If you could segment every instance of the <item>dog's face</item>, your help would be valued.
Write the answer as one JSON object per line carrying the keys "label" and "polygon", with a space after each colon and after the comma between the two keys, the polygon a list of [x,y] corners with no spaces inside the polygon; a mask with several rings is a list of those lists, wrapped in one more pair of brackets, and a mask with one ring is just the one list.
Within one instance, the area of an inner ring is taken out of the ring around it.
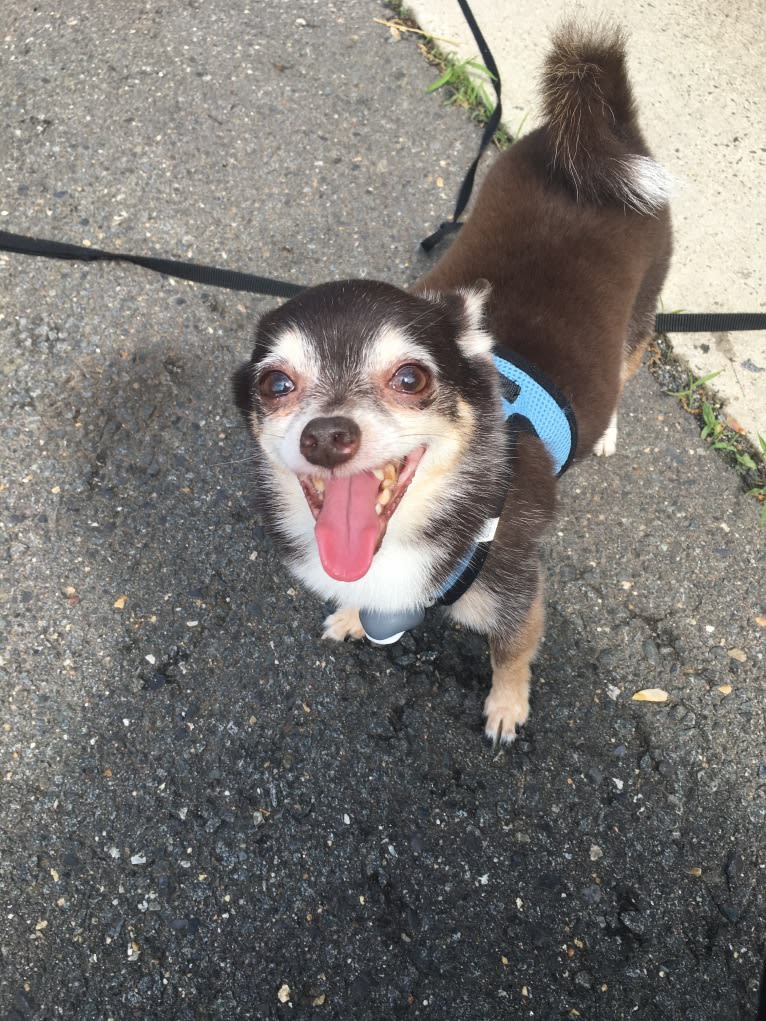
{"label": "dog's face", "polygon": [[482,475],[494,478],[491,453],[501,417],[491,356],[492,340],[482,327],[483,292],[473,291],[432,297],[411,294],[381,282],[354,281],[316,286],[260,320],[253,357],[235,375],[235,396],[258,446],[257,474],[268,517],[292,567],[308,585],[331,599],[382,602],[378,587],[398,580],[399,599],[421,598],[450,543],[441,536],[448,520],[459,545],[477,514],[460,509],[461,498],[475,502]]}

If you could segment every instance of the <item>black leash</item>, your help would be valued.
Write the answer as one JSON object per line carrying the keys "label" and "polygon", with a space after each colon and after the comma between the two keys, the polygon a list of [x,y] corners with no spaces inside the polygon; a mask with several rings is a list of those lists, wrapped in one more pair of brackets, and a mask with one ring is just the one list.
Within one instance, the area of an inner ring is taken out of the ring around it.
{"label": "black leash", "polygon": [[[205,285],[281,298],[291,298],[306,288],[302,285],[217,267],[156,257],[116,253],[84,246],[33,238],[0,230],[0,251],[67,260],[128,262],[170,276]],[[459,220],[471,196],[477,167],[499,124],[501,115],[501,84],[497,65],[467,1],[457,0],[477,43],[486,67],[491,75],[497,99],[496,106],[484,130],[477,155],[465,176],[458,195],[453,219],[442,224],[437,231],[420,243],[429,253],[447,234],[460,230]],[[766,329],[766,313],[722,313],[718,314],[692,313],[662,313],[656,316],[655,333],[748,331]]]}
{"label": "black leash", "polygon": [[467,0],[457,0],[462,12],[473,34],[485,65],[490,74],[496,97],[496,105],[484,129],[477,154],[467,172],[460,188],[452,220],[443,222],[435,232],[421,242],[421,247],[428,253],[449,234],[458,231],[461,225],[458,221],[465,209],[472,193],[476,171],[482,156],[489,145],[500,123],[502,111],[501,104],[501,82],[499,72],[493,56],[474,17]]}
{"label": "black leash", "polygon": [[[36,238],[0,231],[0,250],[20,254],[67,260],[128,262],[166,275],[205,285],[280,298],[290,298],[305,290],[307,286],[223,268],[157,257],[115,253],[84,246]],[[668,333],[753,331],[766,329],[766,313],[662,313],[657,315],[655,322],[655,333]]]}
{"label": "black leash", "polygon": [[687,333],[705,332],[716,333],[754,331],[766,329],[766,313],[659,313],[655,320],[655,333]]}
{"label": "black leash", "polygon": [[194,263],[149,256],[140,256],[110,252],[94,248],[49,240],[38,239],[0,231],[0,250],[29,255],[68,260],[101,261],[119,261],[128,262],[167,275],[197,283],[234,290],[267,295],[273,297],[290,298],[306,288],[300,285],[236,271]]}

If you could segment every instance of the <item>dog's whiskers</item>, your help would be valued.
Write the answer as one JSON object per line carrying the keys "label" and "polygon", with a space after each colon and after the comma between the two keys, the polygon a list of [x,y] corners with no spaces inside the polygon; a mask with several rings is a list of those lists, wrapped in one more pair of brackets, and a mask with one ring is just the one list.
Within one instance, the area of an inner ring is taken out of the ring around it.
{"label": "dog's whiskers", "polygon": [[252,463],[257,463],[258,459],[258,453],[254,452],[242,458],[210,462],[210,467],[214,468],[218,467]]}

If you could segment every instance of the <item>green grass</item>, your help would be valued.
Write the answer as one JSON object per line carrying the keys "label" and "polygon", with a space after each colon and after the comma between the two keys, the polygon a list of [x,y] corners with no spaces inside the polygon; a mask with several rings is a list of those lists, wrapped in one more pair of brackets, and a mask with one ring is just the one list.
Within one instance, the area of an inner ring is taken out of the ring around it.
{"label": "green grass", "polygon": [[686,389],[675,391],[668,391],[669,395],[679,398],[688,410],[693,410],[688,406],[689,402],[693,402],[699,391],[711,380],[719,375],[722,370],[719,370],[702,377],[696,378],[689,371],[688,385]]}
{"label": "green grass", "polygon": [[[761,484],[755,486],[748,491],[748,495],[755,496],[755,498],[761,501],[763,505],[760,516],[760,521],[766,525],[766,476]],[[758,439],[760,450],[760,454],[762,462],[766,467],[766,440],[758,433]]]}
{"label": "green grass", "polygon": [[[437,43],[442,41],[419,29],[405,5],[394,0],[389,0],[388,4],[397,16],[396,21],[385,23],[403,33],[413,33],[420,37],[418,47],[428,62],[438,67],[440,74],[426,89],[427,94],[444,89],[447,95],[446,105],[458,105],[478,124],[483,127],[489,120],[496,105],[492,87],[493,75],[478,59],[460,59],[456,53],[442,50]],[[499,149],[507,148],[520,134],[526,120],[526,112],[514,137],[500,126],[492,139]]]}
{"label": "green grass", "polygon": [[650,362],[650,369],[658,377],[658,364],[663,370],[680,379],[685,375],[685,381],[674,389],[665,389],[671,397],[677,397],[682,407],[700,422],[700,436],[724,457],[739,476],[748,495],[754,497],[761,505],[760,522],[766,526],[766,439],[758,434],[758,445],[752,443],[740,428],[727,419],[721,401],[707,385],[721,372],[710,373],[706,376],[696,376],[687,371],[683,373],[669,345],[661,338],[657,338],[654,347],[654,366]]}
{"label": "green grass", "polygon": [[[426,93],[431,93],[446,86],[450,87],[451,94],[446,105],[456,104],[470,107],[478,107],[484,117],[489,118],[493,112],[495,104],[480,78],[484,77],[491,83],[495,78],[486,67],[475,59],[459,60],[454,53],[446,53],[443,58],[444,72],[426,89]],[[477,78],[470,74],[471,70],[481,77]]]}

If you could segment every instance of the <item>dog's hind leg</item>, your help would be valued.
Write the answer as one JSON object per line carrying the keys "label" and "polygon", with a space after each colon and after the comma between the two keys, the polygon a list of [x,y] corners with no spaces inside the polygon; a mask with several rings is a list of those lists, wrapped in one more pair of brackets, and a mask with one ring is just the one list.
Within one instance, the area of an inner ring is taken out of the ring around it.
{"label": "dog's hind leg", "polygon": [[[669,213],[666,208],[658,216],[667,222],[667,234],[661,241],[658,251],[641,284],[632,309],[624,350],[620,382],[620,396],[625,385],[638,369],[646,349],[654,335],[655,316],[660,293],[666,274],[671,252],[671,242]],[[616,405],[606,431],[593,447],[596,456],[609,456],[615,452],[617,437],[617,410]]]}
{"label": "dog's hind leg", "polygon": [[618,430],[618,415],[616,407],[610,419],[607,429],[597,441],[593,448],[593,453],[597,456],[610,456],[615,453],[616,449]]}
{"label": "dog's hind leg", "polygon": [[534,657],[543,634],[544,622],[543,593],[541,584],[522,627],[510,641],[492,638],[490,644],[493,672],[491,690],[485,701],[484,714],[486,718],[485,733],[493,742],[510,743],[515,740],[517,727],[526,723],[529,712],[529,684],[531,673],[530,664]]}
{"label": "dog's hind leg", "polygon": [[[653,334],[649,332],[639,340],[633,342],[626,350],[621,372],[620,389],[620,396],[625,385],[638,369],[645,351]],[[616,452],[618,429],[618,414],[616,406],[606,430],[593,447],[593,453],[597,456],[610,456]]]}

